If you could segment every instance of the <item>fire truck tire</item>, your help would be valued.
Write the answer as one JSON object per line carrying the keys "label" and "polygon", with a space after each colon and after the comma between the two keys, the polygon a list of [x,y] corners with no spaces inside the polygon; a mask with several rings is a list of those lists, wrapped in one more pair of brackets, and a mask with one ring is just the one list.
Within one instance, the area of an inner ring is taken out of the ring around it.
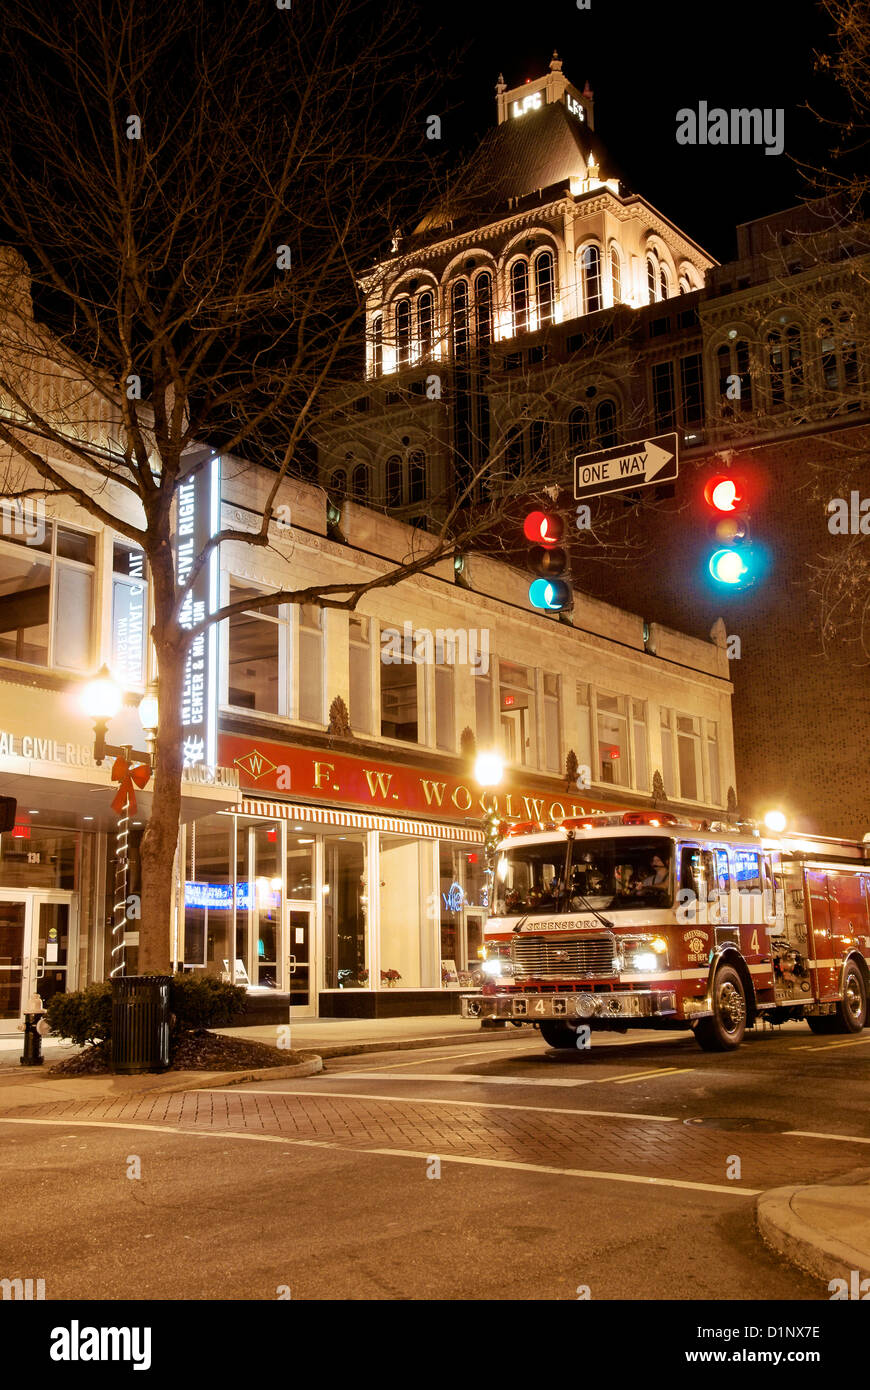
{"label": "fire truck tire", "polygon": [[695,1028],[695,1038],[703,1050],[714,1052],[733,1050],[739,1046],[744,1036],[746,1027],[746,998],[743,983],[737,971],[732,967],[725,965],[716,972],[712,990],[714,1011],[712,1016],[699,1020]]}
{"label": "fire truck tire", "polygon": [[831,1032],[852,1034],[861,1032],[867,1023],[867,993],[863,977],[859,968],[853,961],[846,966],[843,984],[843,998],[837,1005],[833,1017],[835,1023]]}
{"label": "fire truck tire", "polygon": [[542,1021],[539,1025],[541,1034],[547,1044],[552,1048],[576,1051],[576,1030],[567,1024],[557,1021]]}

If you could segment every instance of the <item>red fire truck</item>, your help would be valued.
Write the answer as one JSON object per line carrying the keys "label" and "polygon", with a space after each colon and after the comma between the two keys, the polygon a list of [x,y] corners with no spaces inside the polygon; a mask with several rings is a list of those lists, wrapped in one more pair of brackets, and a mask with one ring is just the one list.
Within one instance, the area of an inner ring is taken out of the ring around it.
{"label": "red fire truck", "polygon": [[492,914],[486,923],[482,988],[462,998],[462,1016],[536,1023],[549,1046],[568,1049],[583,1045],[581,1029],[691,1028],[703,1049],[718,1052],[738,1047],[747,1027],[762,1017],[774,1022],[804,1018],[814,1033],[858,1033],[866,1026],[870,973],[870,843],[789,834],[769,835],[748,824],[692,823],[661,811],[632,811],[545,824],[528,822],[506,827],[495,851]]}

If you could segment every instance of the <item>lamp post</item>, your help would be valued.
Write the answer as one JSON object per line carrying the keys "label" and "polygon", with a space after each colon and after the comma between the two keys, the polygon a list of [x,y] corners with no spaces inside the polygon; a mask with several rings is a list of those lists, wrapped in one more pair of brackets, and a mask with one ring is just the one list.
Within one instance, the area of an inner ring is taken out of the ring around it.
{"label": "lamp post", "polygon": [[[483,816],[483,825],[485,837],[485,886],[486,908],[490,908],[492,881],[494,876],[493,869],[494,850],[497,839],[500,819],[497,807],[497,800],[494,796],[492,804]],[[484,790],[494,788],[501,784],[504,774],[504,761],[498,753],[491,751],[482,751],[477,756],[474,767],[474,781]]]}
{"label": "lamp post", "polygon": [[94,721],[94,760],[99,767],[108,755],[114,758],[112,777],[120,782],[119,790],[112,804],[118,815],[115,851],[115,879],[110,978],[126,974],[124,946],[127,918],[127,896],[129,861],[129,818],[131,809],[135,810],[135,787],[143,788],[149,780],[154,763],[154,747],[159,713],[156,693],[150,689],[140,702],[138,710],[147,746],[146,751],[133,749],[131,745],[112,745],[106,741],[109,721],[117,715],[123,703],[123,692],[104,664],[96,677],[85,686],[82,701],[84,710]]}

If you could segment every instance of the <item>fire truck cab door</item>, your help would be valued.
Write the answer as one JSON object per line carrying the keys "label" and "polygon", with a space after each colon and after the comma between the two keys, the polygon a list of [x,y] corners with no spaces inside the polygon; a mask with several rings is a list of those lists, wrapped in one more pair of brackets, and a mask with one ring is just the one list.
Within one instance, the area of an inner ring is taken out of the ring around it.
{"label": "fire truck cab door", "polygon": [[838,951],[833,940],[833,930],[831,904],[828,891],[828,876],[823,870],[805,869],[805,890],[811,939],[809,954],[813,992],[821,1000],[838,999],[839,969]]}

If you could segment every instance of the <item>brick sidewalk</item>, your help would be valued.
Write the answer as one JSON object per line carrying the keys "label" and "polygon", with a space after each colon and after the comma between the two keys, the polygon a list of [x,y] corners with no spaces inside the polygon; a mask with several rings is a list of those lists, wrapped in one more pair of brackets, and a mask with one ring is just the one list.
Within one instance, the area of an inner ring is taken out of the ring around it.
{"label": "brick sidewalk", "polygon": [[[380,1147],[447,1156],[479,1158],[647,1176],[718,1185],[734,1190],[776,1187],[794,1181],[819,1182],[867,1163],[867,1145],[811,1139],[782,1134],[723,1131],[668,1122],[514,1109],[480,1109],[460,1101],[431,1105],[409,1099],[375,1101],[344,1094],[292,1096],[220,1090],[48,1104],[6,1110],[5,1116],[174,1126],[182,1129],[266,1134],[354,1149]],[[732,1154],[741,1158],[741,1180],[729,1183],[725,1169]]]}

